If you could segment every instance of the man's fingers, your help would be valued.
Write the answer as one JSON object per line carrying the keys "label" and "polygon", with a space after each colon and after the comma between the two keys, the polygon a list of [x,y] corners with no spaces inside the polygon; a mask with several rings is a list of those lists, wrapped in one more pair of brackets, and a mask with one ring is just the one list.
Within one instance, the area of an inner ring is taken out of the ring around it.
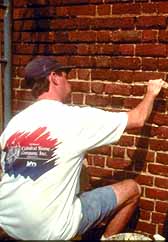
{"label": "man's fingers", "polygon": [[149,83],[157,83],[155,84],[159,83],[158,84],[160,83],[163,88],[168,88],[168,83],[166,82],[162,79],[153,79],[155,80],[150,80]]}
{"label": "man's fingers", "polygon": [[168,88],[168,83],[164,81],[163,86],[163,88]]}

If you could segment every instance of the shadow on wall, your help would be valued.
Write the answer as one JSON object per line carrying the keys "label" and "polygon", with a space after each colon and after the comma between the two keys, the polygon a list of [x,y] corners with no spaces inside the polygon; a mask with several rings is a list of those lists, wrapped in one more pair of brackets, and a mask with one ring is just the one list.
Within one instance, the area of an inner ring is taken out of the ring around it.
{"label": "shadow on wall", "polygon": [[[23,40],[22,37],[22,31],[20,31],[20,33],[18,36],[18,40],[20,43],[21,39],[23,44],[30,44],[30,42],[33,46],[31,55],[33,56],[41,54],[46,55],[50,53],[51,53],[49,41],[49,33],[51,24],[50,24],[52,17],[50,14],[49,9],[49,0],[41,0],[33,1],[35,0],[30,0],[26,6],[24,13],[23,11],[22,23],[20,26],[20,30],[24,30],[24,31],[29,32],[30,32],[29,39]],[[26,25],[28,20],[32,20],[32,26],[27,29]],[[44,43],[41,47],[40,43]],[[42,32],[44,33],[42,36]]]}
{"label": "shadow on wall", "polygon": [[168,210],[167,213],[164,225],[163,230],[163,235],[166,239],[167,242],[168,240]]}

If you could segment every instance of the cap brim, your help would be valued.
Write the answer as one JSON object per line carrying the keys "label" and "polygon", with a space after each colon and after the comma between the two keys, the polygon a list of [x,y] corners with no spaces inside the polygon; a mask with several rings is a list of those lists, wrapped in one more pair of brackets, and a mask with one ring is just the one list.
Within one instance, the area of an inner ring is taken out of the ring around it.
{"label": "cap brim", "polygon": [[62,66],[59,68],[55,70],[58,71],[62,71],[69,72],[76,67],[74,66]]}

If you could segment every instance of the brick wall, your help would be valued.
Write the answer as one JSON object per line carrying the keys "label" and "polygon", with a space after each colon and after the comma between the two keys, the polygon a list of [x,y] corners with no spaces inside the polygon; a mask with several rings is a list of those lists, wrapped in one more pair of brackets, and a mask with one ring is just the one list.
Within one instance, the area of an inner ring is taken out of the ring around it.
{"label": "brick wall", "polygon": [[[70,77],[73,91],[70,102],[74,104],[89,105],[112,111],[127,110],[136,106],[142,98],[146,88],[148,79],[162,78],[167,79],[168,61],[167,57],[168,49],[168,1],[146,0],[47,0],[38,1],[22,0],[13,0],[13,100],[13,113],[19,111],[34,101],[30,94],[30,90],[23,89],[23,67],[35,55],[54,55],[64,64],[76,65],[77,69],[73,70]],[[143,192],[140,202],[140,216],[135,231],[151,236],[156,233],[164,234],[165,225],[167,221],[166,217],[168,212],[168,113],[167,104],[168,90],[163,89],[157,99],[151,116],[144,128],[135,130],[125,133],[117,144],[102,147],[87,154],[88,164],[87,170],[91,178],[91,183],[94,187],[112,183],[127,178],[133,178],[141,184]]]}

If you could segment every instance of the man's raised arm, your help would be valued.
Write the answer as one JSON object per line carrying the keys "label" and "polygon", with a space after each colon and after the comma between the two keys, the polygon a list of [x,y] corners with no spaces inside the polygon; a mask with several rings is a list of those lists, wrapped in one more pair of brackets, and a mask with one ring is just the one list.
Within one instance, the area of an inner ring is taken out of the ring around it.
{"label": "man's raised arm", "polygon": [[128,112],[128,121],[126,129],[130,129],[142,127],[144,126],[145,122],[149,117],[152,111],[154,101],[156,97],[159,93],[161,89],[164,85],[168,84],[161,79],[157,79],[155,80],[151,80],[148,82],[147,91],[143,99],[136,107],[129,111]]}

